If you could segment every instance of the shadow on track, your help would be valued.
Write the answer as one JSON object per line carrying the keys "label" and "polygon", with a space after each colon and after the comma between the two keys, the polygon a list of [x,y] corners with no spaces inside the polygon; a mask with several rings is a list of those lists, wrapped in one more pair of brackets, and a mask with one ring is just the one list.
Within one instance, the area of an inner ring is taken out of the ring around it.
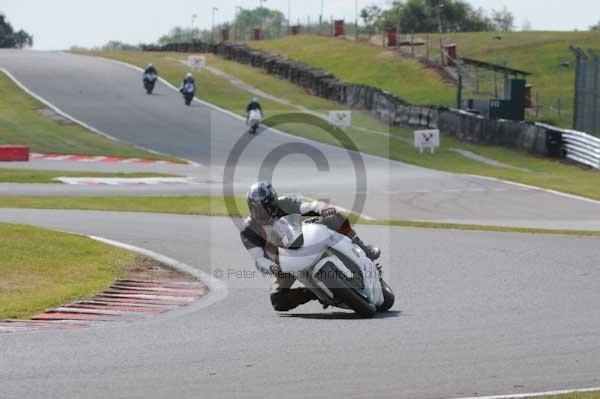
{"label": "shadow on track", "polygon": [[[328,313],[282,313],[277,315],[284,318],[299,318],[306,319],[329,320],[353,320],[364,319],[355,313],[349,312],[332,312]],[[396,311],[392,310],[387,312],[382,313],[378,313],[373,319],[377,319],[392,318],[398,317],[402,315],[402,311]]]}

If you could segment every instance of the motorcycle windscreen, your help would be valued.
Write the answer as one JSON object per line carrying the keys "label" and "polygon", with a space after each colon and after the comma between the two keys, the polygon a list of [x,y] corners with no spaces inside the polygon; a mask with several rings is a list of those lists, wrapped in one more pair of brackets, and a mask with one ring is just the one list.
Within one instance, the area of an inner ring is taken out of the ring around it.
{"label": "motorcycle windscreen", "polygon": [[[326,226],[318,224],[303,224],[301,227],[303,232],[301,238],[302,246],[296,249],[290,248],[287,249],[282,247],[279,248],[279,264],[283,272],[292,274],[303,273],[310,268],[320,259],[327,249],[330,244],[332,234],[338,234],[329,230]],[[301,242],[297,238],[293,246],[295,246]]]}
{"label": "motorcycle windscreen", "polygon": [[297,214],[293,214],[281,218],[274,223],[272,233],[272,239],[274,244],[279,248],[292,249],[297,249],[303,246],[302,216]]}

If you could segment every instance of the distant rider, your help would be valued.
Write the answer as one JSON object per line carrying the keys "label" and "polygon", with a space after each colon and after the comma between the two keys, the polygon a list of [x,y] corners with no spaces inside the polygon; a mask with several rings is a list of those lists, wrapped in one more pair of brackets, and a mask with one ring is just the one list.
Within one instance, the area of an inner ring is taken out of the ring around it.
{"label": "distant rider", "polygon": [[254,110],[256,110],[260,111],[262,117],[263,112],[262,108],[258,100],[255,96],[247,106],[246,110],[247,116],[247,123],[249,122],[250,112]]}
{"label": "distant rider", "polygon": [[298,214],[311,217],[321,216],[321,222],[329,228],[347,236],[357,245],[362,248],[370,259],[375,260],[379,258],[381,253],[378,248],[363,243],[351,226],[347,217],[337,211],[334,207],[317,202],[309,202],[290,196],[278,197],[276,191],[270,182],[257,182],[250,187],[247,196],[247,201],[251,214],[245,221],[241,234],[242,243],[254,259],[256,267],[262,272],[275,275],[270,297],[273,308],[277,311],[288,311],[317,298],[309,289],[305,288],[290,289],[295,281],[295,277],[283,274],[277,262],[278,258],[278,249],[269,239],[272,224],[280,218],[292,214]]}
{"label": "distant rider", "polygon": [[186,85],[191,83],[194,87],[195,90],[195,86],[196,87],[194,78],[192,73],[187,73],[183,81],[181,88],[180,87],[180,92],[183,92],[183,90]]}
{"label": "distant rider", "polygon": [[158,72],[156,68],[155,68],[153,64],[149,64],[147,68],[145,69],[144,74],[145,75],[153,74],[157,76],[158,76]]}

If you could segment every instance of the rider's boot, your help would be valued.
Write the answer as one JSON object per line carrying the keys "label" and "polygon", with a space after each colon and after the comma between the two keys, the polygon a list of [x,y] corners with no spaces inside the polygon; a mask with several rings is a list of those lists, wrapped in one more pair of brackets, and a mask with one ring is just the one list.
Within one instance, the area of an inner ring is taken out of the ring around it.
{"label": "rider's boot", "polygon": [[298,288],[290,289],[288,298],[293,305],[297,306],[302,305],[308,302],[318,299],[316,295],[311,291],[308,288],[302,287]]}
{"label": "rider's boot", "polygon": [[367,257],[373,261],[377,260],[381,255],[381,250],[378,248],[374,246],[366,244],[357,236],[355,236],[352,241],[362,249],[363,249]]}

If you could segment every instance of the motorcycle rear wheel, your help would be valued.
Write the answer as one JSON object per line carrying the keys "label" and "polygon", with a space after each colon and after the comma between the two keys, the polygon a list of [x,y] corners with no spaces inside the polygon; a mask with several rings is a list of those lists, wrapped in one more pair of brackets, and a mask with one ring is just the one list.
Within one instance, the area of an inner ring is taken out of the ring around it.
{"label": "motorcycle rear wheel", "polygon": [[321,275],[320,279],[331,291],[334,295],[334,297],[344,303],[362,317],[367,318],[371,318],[375,316],[377,312],[377,308],[358,293],[352,285],[344,278],[340,276],[340,271],[331,263],[327,263],[321,270]]}
{"label": "motorcycle rear wheel", "polygon": [[144,81],[144,87],[147,92],[147,94],[151,95],[154,89],[155,84],[149,81]]}

